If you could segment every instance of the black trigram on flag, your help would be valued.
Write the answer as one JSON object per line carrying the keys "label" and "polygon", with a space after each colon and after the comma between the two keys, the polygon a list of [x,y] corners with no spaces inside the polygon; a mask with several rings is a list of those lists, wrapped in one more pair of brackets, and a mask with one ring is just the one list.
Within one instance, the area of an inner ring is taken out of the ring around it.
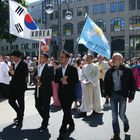
{"label": "black trigram on flag", "polygon": [[22,25],[21,27],[20,23],[16,24],[15,25],[16,29],[18,33],[22,32],[23,30]]}
{"label": "black trigram on flag", "polygon": [[14,11],[18,14],[21,15],[24,10],[21,6],[17,6],[19,7]]}

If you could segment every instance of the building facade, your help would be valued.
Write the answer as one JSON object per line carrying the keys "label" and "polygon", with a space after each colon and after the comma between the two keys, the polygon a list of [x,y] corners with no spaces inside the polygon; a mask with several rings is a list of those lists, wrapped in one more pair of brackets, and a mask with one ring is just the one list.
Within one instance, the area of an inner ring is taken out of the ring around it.
{"label": "building facade", "polygon": [[[65,12],[67,11],[67,7],[63,0],[42,0],[29,5],[28,9],[34,19],[40,28],[41,29],[52,28],[53,32],[52,40],[51,41],[50,48],[49,52],[51,56],[57,57],[61,49],[64,49],[71,53],[76,53],[84,54],[87,50],[85,46],[77,44],[77,40],[82,30],[83,26],[85,22],[85,13],[87,13],[93,20],[104,32],[108,40],[111,47],[111,52],[121,52],[126,58],[130,58],[135,56],[140,56],[140,0],[67,0],[71,13],[72,11],[73,16],[71,20],[65,20]],[[10,48],[10,44],[1,41],[0,46],[0,52],[5,54],[14,50],[15,49],[21,49],[25,55],[29,55],[32,56],[37,55],[38,47],[38,42],[18,38],[15,42],[12,43]],[[50,2],[54,7],[54,11],[51,15],[47,15],[46,11],[46,5]],[[58,9],[57,2],[61,2],[61,15],[59,15]],[[62,46],[59,46],[60,39]],[[61,22],[57,21],[61,18]],[[61,34],[61,38],[57,35]],[[58,33],[58,31],[61,32],[62,33]]]}
{"label": "building facade", "polygon": [[[107,38],[111,47],[111,51],[112,53],[117,51],[122,53],[126,58],[128,58],[136,56],[140,56],[140,0],[66,0],[69,4],[70,9],[73,14],[73,18],[70,20],[66,20],[65,17],[65,13],[67,8],[65,4],[62,0],[62,4],[61,15],[60,14],[61,20],[61,34],[62,48],[70,52],[70,53],[74,53],[74,52],[84,54],[87,50],[84,46],[80,45],[79,44],[77,48],[77,38],[79,37],[85,22],[85,13],[87,13],[99,27],[101,27]],[[56,55],[56,53],[59,49],[58,42],[58,17],[59,19],[57,1],[55,0],[50,0],[51,4],[54,5],[54,11],[51,15],[47,15],[47,25],[48,28],[52,28],[53,32],[53,36],[51,46],[50,48],[51,54]],[[47,2],[49,1],[45,0],[42,8],[45,9],[45,3],[49,3]],[[44,9],[43,15],[46,15],[46,13]]]}

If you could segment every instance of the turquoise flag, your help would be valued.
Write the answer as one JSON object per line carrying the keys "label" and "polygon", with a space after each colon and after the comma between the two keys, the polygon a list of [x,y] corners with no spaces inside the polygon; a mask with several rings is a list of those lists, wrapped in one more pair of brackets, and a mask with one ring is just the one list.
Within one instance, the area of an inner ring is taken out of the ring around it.
{"label": "turquoise flag", "polygon": [[94,23],[92,19],[88,16],[87,18],[81,34],[79,39],[78,44],[82,44],[90,50],[95,52],[109,59],[110,57],[110,47],[106,38],[104,34],[100,28]]}

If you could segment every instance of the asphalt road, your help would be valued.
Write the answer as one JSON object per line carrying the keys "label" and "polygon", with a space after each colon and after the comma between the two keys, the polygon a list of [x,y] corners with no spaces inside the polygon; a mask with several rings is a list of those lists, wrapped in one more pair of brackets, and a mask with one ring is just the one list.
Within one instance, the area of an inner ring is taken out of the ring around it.
{"label": "asphalt road", "polygon": [[[34,106],[34,97],[33,95],[34,91],[29,89],[26,93],[25,102],[26,100],[25,116],[22,128],[15,128],[13,121],[13,118],[15,118],[15,113],[11,107],[9,105],[7,100],[0,100],[0,140],[56,140],[59,134],[59,129],[61,124],[62,118],[62,111],[59,109],[51,109],[51,114],[49,124],[49,128],[48,126],[49,132],[45,131],[41,133],[37,130],[41,123],[41,119],[39,115]],[[88,114],[88,116],[83,119],[77,119],[75,118],[76,129],[71,135],[66,138],[66,140],[110,140],[111,136],[113,135],[112,131],[111,118],[111,112],[110,108],[106,108],[108,109],[102,111],[100,114],[92,115]],[[130,124],[130,130],[126,135],[123,131],[123,128],[122,123],[120,120],[121,132],[121,139],[124,140],[140,140],[140,92],[137,92],[136,95],[135,100],[130,104],[128,104],[127,109],[127,114]],[[75,116],[78,112],[73,111],[73,117],[76,117]]]}

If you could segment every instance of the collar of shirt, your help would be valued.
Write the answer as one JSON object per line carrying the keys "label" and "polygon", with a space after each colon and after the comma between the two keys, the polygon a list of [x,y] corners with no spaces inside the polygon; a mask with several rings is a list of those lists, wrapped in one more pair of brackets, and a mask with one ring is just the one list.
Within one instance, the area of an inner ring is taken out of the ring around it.
{"label": "collar of shirt", "polygon": [[43,70],[45,65],[47,64],[45,62],[44,64],[40,64],[39,67],[38,77],[39,76],[41,76]]}
{"label": "collar of shirt", "polygon": [[21,59],[16,63],[15,64],[15,69],[16,69],[21,60]]}
{"label": "collar of shirt", "polygon": [[64,77],[66,70],[68,66],[68,62],[65,66],[64,68],[62,65],[62,73]]}

